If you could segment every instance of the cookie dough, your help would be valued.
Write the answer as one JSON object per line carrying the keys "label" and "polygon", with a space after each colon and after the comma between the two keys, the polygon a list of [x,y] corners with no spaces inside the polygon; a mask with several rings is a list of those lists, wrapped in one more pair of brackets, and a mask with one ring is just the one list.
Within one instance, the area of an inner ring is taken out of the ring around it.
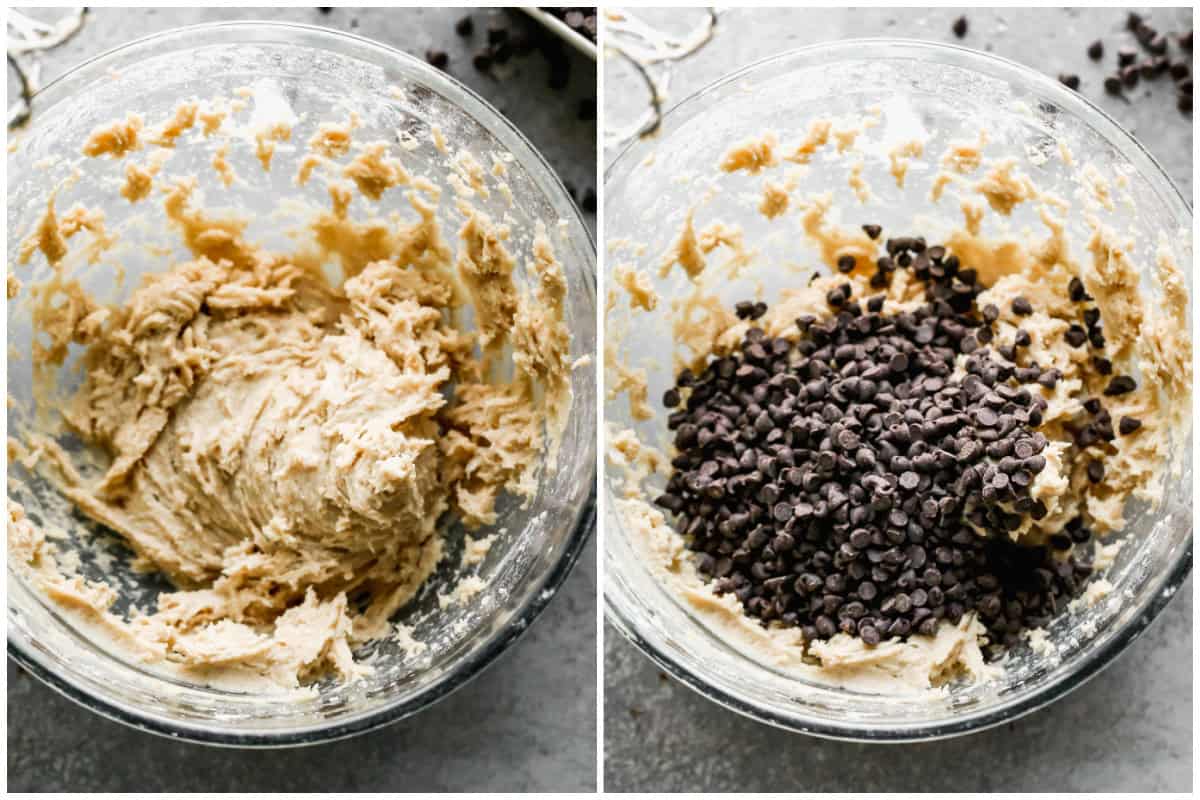
{"label": "cookie dough", "polygon": [[[1037,187],[1012,158],[988,157],[986,130],[974,141],[954,141],[944,154],[933,154],[922,140],[906,141],[885,151],[887,168],[897,185],[917,191],[911,166],[925,157],[932,202],[956,191],[963,221],[940,240],[989,286],[977,301],[1001,309],[996,343],[1011,344],[1019,327],[1031,337],[1026,355],[1041,366],[1058,368],[1062,376],[1053,389],[1038,387],[1048,404],[1040,430],[1051,442],[1031,494],[1050,510],[1036,527],[1027,522],[1011,535],[1022,542],[1040,543],[1080,515],[1097,535],[1114,538],[1124,530],[1126,505],[1134,499],[1157,505],[1173,460],[1172,443],[1189,426],[1192,362],[1188,320],[1189,300],[1181,271],[1162,244],[1147,270],[1133,259],[1133,243],[1102,221],[1089,203],[1080,216],[1090,233],[1085,253],[1072,252],[1065,231],[1066,201]],[[652,288],[662,295],[669,269],[678,263],[687,275],[659,320],[636,319],[646,306],[631,301],[628,314],[614,320],[611,302],[606,357],[609,387],[627,394],[637,428],[608,428],[608,463],[621,475],[616,506],[631,544],[688,613],[748,657],[805,680],[884,694],[938,691],[955,680],[982,681],[996,677],[1004,666],[985,661],[986,629],[969,613],[956,625],[944,622],[935,636],[895,639],[873,646],[841,633],[824,642],[806,642],[797,628],[761,624],[744,613],[736,596],[715,594],[682,537],[650,500],[671,470],[665,421],[646,404],[645,364],[634,366],[621,342],[628,325],[645,334],[648,323],[668,328],[674,335],[673,375],[685,367],[696,369],[738,347],[752,324],[771,337],[797,338],[796,318],[808,314],[820,319],[830,314],[827,292],[849,281],[857,298],[886,294],[885,307],[895,314],[924,303],[923,288],[900,269],[884,291],[869,285],[876,245],[856,226],[843,226],[836,221],[835,199],[847,192],[815,192],[802,182],[748,210],[786,226],[793,220],[827,272],[836,273],[839,256],[854,256],[851,274],[815,276],[770,298],[768,315],[753,322],[740,320],[718,293],[728,276],[710,268],[697,231],[720,222],[704,218],[704,200],[685,211],[683,229],[658,261],[660,282]],[[1141,428],[1103,445],[1105,470],[1101,480],[1088,479],[1087,462],[1071,439],[1087,398],[1101,395],[1106,382],[1088,362],[1090,349],[1069,346],[1062,336],[1079,314],[1067,298],[1070,279],[1079,278],[1101,312],[1115,374],[1138,374],[1137,390],[1104,400],[1114,420],[1127,416],[1141,420]],[[797,147],[765,132],[729,149],[714,169],[769,175],[777,150],[793,161],[844,156],[851,198],[871,196],[862,174],[861,133],[880,124],[880,112],[873,108],[859,126],[840,125],[836,156],[829,145],[830,120],[813,121]],[[1034,208],[1045,232],[989,238],[980,233],[985,214],[1008,217],[1019,207]],[[1100,577],[1078,602],[1097,602],[1110,588]],[[1020,296],[1032,302],[1033,314],[1017,317],[1011,305]],[[1105,208],[1106,189],[1088,192]],[[1109,556],[1094,562],[1099,570],[1112,561]],[[795,209],[787,216],[771,213],[775,208]],[[1050,648],[1043,632],[1032,637]],[[1096,543],[1097,554],[1114,545]]]}
{"label": "cookie dough", "polygon": [[[114,588],[76,575],[58,547],[10,500],[9,556],[45,595],[102,627],[145,662],[163,663],[205,682],[295,687],[332,674],[348,680],[368,669],[354,661],[353,646],[392,633],[389,620],[420,588],[443,557],[441,526],[448,513],[472,529],[493,524],[501,493],[532,499],[542,468],[551,469],[571,401],[569,341],[564,315],[565,277],[545,229],[521,232],[530,252],[524,263],[514,253],[516,232],[459,197],[460,229],[447,232],[438,221],[439,186],[409,173],[383,142],[354,142],[352,124],[325,124],[312,139],[303,181],[320,173],[328,183],[329,207],[316,213],[292,252],[270,250],[247,237],[248,220],[203,208],[194,176],[167,175],[163,156],[127,168],[128,182],[114,202],[161,200],[171,231],[192,257],[145,278],[124,302],[109,305],[87,294],[63,268],[79,229],[105,236],[100,212],[56,215],[53,191],[41,222],[21,243],[22,263],[41,253],[54,275],[31,297],[39,339],[33,365],[50,380],[73,344],[84,346],[81,387],[68,398],[39,397],[104,464],[96,477],[80,475],[53,437],[34,430],[10,442],[10,453],[52,478],[77,511],[119,533],[137,554],[136,568],[162,573],[177,589],[159,595],[156,609],[124,616],[113,612]],[[94,131],[81,150],[86,157],[121,159],[140,149],[146,128],[140,115]],[[226,186],[233,182],[226,158],[230,146],[251,147],[264,170],[279,163],[292,129],[279,122],[247,142],[225,141],[212,163]],[[219,130],[232,105],[216,101],[171,118],[156,143],[171,148],[200,117],[208,136]],[[368,201],[403,190],[410,215],[388,219],[363,214],[354,190]],[[484,586],[472,576],[443,600],[468,603]],[[339,266],[345,280],[330,281],[322,269]],[[471,178],[482,197],[487,175],[481,170]],[[468,152],[457,163],[478,164]]]}

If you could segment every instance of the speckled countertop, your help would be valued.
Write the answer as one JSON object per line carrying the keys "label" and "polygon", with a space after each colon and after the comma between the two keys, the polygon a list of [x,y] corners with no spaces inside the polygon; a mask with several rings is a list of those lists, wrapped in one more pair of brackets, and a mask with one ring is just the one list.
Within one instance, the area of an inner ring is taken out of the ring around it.
{"label": "speckled countertop", "polygon": [[[560,592],[525,636],[468,686],[419,715],[376,732],[334,744],[279,751],[236,751],[170,741],[114,724],[66,700],[8,663],[7,787],[14,791],[128,791],[132,792],[309,791],[590,791],[595,785],[596,570],[594,542],[588,546]],[[484,41],[487,16],[503,12],[474,11],[475,34],[461,40],[452,29],[466,9],[335,9],[324,15],[314,8],[270,9],[143,8],[139,9],[93,9],[79,36],[43,57],[43,79],[48,80],[84,59],[149,33],[186,24],[237,19],[276,19],[323,25],[356,33],[421,56],[432,46],[448,52],[450,71],[512,120],[579,195],[595,185],[595,122],[576,118],[580,101],[596,97],[593,62],[572,54],[570,83],[563,92],[548,89],[546,61],[537,55],[510,62],[505,79],[488,78],[471,67],[471,53]],[[55,19],[54,12],[40,11],[41,19]],[[594,214],[584,215],[594,230]]]}
{"label": "speckled countertop", "polygon": [[[914,745],[868,745],[827,741],[771,729],[723,709],[668,678],[609,625],[605,633],[605,788],[609,791],[698,791],[909,792],[1190,791],[1192,784],[1192,587],[1191,579],[1135,645],[1095,679],[1054,705],[1000,728],[954,740]],[[1131,103],[1103,94],[1103,77],[1111,71],[1117,46],[1133,42],[1124,31],[1125,9],[831,9],[739,10],[722,14],[714,42],[675,69],[667,107],[732,70],[782,51],[822,41],[860,36],[899,36],[954,42],[1018,60],[1054,75],[1068,71],[1081,75],[1081,91],[1139,138],[1189,198],[1192,194],[1192,119],[1176,111],[1167,80],[1139,84]],[[640,96],[636,84],[607,79],[606,111],[629,111]],[[1190,9],[1158,9],[1147,13],[1160,31],[1191,29]],[[1087,60],[1086,46],[1101,37],[1107,50],[1103,68]],[[961,41],[951,33],[952,21],[965,13],[970,29]],[[676,25],[685,30],[697,12],[673,12]]]}

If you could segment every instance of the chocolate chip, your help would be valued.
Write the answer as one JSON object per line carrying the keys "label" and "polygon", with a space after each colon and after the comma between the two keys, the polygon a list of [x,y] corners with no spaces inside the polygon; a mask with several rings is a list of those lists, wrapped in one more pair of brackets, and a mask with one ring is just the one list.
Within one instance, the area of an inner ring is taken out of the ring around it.
{"label": "chocolate chip", "polygon": [[873,240],[878,239],[882,231],[882,226],[875,224],[862,224],[862,229],[867,235],[867,236]]}
{"label": "chocolate chip", "polygon": [[1190,68],[1185,62],[1176,62],[1171,64],[1169,69],[1172,79],[1178,82],[1190,77]]}
{"label": "chocolate chip", "polygon": [[1088,341],[1088,336],[1083,327],[1076,324],[1072,324],[1064,335],[1064,338],[1069,345],[1077,348],[1082,346]]}
{"label": "chocolate chip", "polygon": [[1086,470],[1089,481],[1093,483],[1098,483],[1103,479],[1105,472],[1103,465],[1100,461],[1094,460],[1090,460],[1087,465]]}
{"label": "chocolate chip", "polygon": [[1102,59],[1104,52],[1103,44],[1101,40],[1097,40],[1088,46],[1087,52],[1089,59],[1096,61]]}
{"label": "chocolate chip", "polygon": [[1022,296],[1017,296],[1012,302],[1011,309],[1014,314],[1023,316],[1027,316],[1033,314],[1033,309],[1032,305],[1028,299]]}
{"label": "chocolate chip", "polygon": [[856,260],[854,256],[846,254],[839,257],[837,261],[837,269],[842,273],[848,273],[853,271],[856,265]]}
{"label": "chocolate chip", "polygon": [[1060,73],[1058,77],[1059,82],[1073,90],[1078,90],[1080,85],[1080,79],[1078,75],[1071,73]]}
{"label": "chocolate chip", "polygon": [[490,48],[483,48],[475,53],[472,60],[472,63],[475,69],[482,72],[488,71],[492,65],[492,54]]}
{"label": "chocolate chip", "polygon": [[431,49],[426,51],[425,58],[429,64],[439,69],[445,69],[448,64],[448,56],[446,52],[441,50]]}
{"label": "chocolate chip", "polygon": [[964,38],[968,31],[968,19],[964,16],[959,16],[954,22],[952,26],[952,31],[957,38]]}
{"label": "chocolate chip", "polygon": [[1102,393],[1106,396],[1117,396],[1126,394],[1133,391],[1137,388],[1137,382],[1130,376],[1121,375],[1112,378]]}
{"label": "chocolate chip", "polygon": [[1119,96],[1123,94],[1123,82],[1120,76],[1107,76],[1104,81],[1104,87],[1106,92],[1111,95]]}
{"label": "chocolate chip", "polygon": [[468,37],[472,35],[474,30],[474,24],[472,18],[469,16],[464,16],[455,23],[455,31],[459,36]]}
{"label": "chocolate chip", "polygon": [[1134,88],[1138,84],[1139,76],[1138,67],[1131,65],[1120,69],[1119,74],[1122,82],[1126,88]]}
{"label": "chocolate chip", "polygon": [[1127,436],[1138,430],[1142,424],[1139,419],[1127,416],[1122,416],[1119,421],[1118,426],[1118,430],[1122,436]]}
{"label": "chocolate chip", "polygon": [[1117,54],[1118,65],[1122,67],[1131,65],[1137,60],[1137,52],[1133,47],[1124,46],[1118,49]]}
{"label": "chocolate chip", "polygon": [[1180,93],[1177,98],[1177,108],[1183,113],[1191,113],[1192,109],[1192,97],[1190,93]]}
{"label": "chocolate chip", "polygon": [[503,42],[507,41],[509,33],[508,28],[501,24],[493,23],[487,27],[486,37],[489,45],[497,45]]}

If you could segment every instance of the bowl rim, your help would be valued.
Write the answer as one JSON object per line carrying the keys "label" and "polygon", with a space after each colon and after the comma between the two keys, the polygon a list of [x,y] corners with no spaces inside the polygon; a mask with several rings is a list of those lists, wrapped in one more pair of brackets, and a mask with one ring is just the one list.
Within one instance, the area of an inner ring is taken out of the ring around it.
{"label": "bowl rim", "polygon": [[[352,737],[405,719],[449,696],[479,675],[528,630],[564,584],[596,527],[598,472],[595,459],[591,460],[589,493],[575,513],[575,520],[554,566],[538,581],[531,582],[524,602],[514,609],[510,623],[494,632],[449,672],[404,701],[395,700],[347,719],[318,722],[289,730],[241,733],[204,723],[185,722],[151,714],[90,692],[45,664],[8,634],[7,651],[10,659],[60,695],[108,719],[162,737],[216,746],[246,748],[277,748],[318,744]],[[580,264],[584,285],[595,306],[596,288],[595,240],[580,211],[567,193],[561,178],[531,141],[504,115],[464,83],[396,47],[356,34],[317,25],[285,21],[248,19],[209,22],[170,28],[125,42],[75,64],[37,90],[32,97],[33,118],[17,131],[36,125],[36,101],[59,90],[63,84],[118,57],[167,40],[180,40],[173,52],[222,43],[220,32],[235,29],[250,32],[292,31],[312,38],[297,45],[311,49],[337,42],[357,49],[352,54],[330,47],[329,51],[378,64],[381,57],[405,62],[442,90],[451,90],[447,98],[459,106],[463,97],[479,106],[465,112],[494,134],[499,130],[525,151],[526,165],[541,170],[550,181],[552,205],[589,247],[592,257]],[[145,52],[146,57],[161,56],[167,51]],[[16,577],[9,566],[9,579]]]}
{"label": "bowl rim", "polygon": [[[1193,539],[1190,508],[1188,509],[1188,537],[1179,547],[1174,563],[1158,577],[1157,586],[1137,615],[1125,622],[1102,647],[1082,658],[1074,671],[1065,673],[1027,695],[1014,697],[988,710],[916,724],[842,723],[748,701],[712,684],[705,676],[654,645],[613,601],[614,595],[625,593],[604,569],[604,617],[637,649],[684,686],[731,711],[776,728],[826,739],[872,743],[907,743],[945,739],[992,728],[1034,712],[1067,695],[1106,668],[1151,624],[1191,573]],[[1095,123],[1122,147],[1122,153],[1133,161],[1145,175],[1156,176],[1171,196],[1191,215],[1192,205],[1161,165],[1137,139],[1100,107],[1041,72],[1008,58],[958,45],[913,38],[861,37],[821,42],[788,50],[753,61],[714,80],[687,95],[663,114],[663,129],[710,93],[747,77],[758,70],[790,60],[824,58],[823,63],[867,60],[908,55],[927,62],[948,63],[960,68],[977,71],[971,61],[992,66],[987,76],[1011,81],[1015,79],[1049,94],[1061,107],[1091,123],[1088,115],[1096,116]],[[615,169],[641,156],[640,148],[655,146],[653,141],[636,137],[622,146],[603,172],[605,187],[616,176]],[[605,481],[606,509],[612,492]],[[611,554],[606,543],[603,558],[606,564]],[[802,65],[813,67],[811,59]]]}

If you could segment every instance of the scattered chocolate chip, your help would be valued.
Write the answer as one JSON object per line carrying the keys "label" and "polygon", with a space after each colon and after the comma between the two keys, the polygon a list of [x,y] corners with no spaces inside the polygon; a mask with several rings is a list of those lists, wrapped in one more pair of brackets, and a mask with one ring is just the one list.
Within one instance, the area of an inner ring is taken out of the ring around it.
{"label": "scattered chocolate chip", "polygon": [[1081,302],[1090,301],[1093,299],[1086,291],[1081,279],[1077,277],[1072,277],[1069,282],[1068,288],[1069,296],[1072,302]]}
{"label": "scattered chocolate chip", "polygon": [[439,69],[445,69],[448,64],[448,54],[444,51],[435,49],[431,49],[426,52],[425,57],[427,63]]}
{"label": "scattered chocolate chip", "polygon": [[1123,436],[1129,435],[1138,430],[1142,424],[1139,419],[1127,416],[1123,416],[1119,421],[1118,426],[1119,433]]}
{"label": "scattered chocolate chip", "polygon": [[882,227],[876,224],[863,224],[862,229],[867,235],[867,236],[873,240],[878,239],[882,232]]}
{"label": "scattered chocolate chip", "polygon": [[1169,70],[1172,79],[1177,82],[1184,80],[1190,76],[1190,68],[1185,62],[1175,62],[1170,65]]}
{"label": "scattered chocolate chip", "polygon": [[1144,19],[1141,15],[1135,12],[1130,12],[1127,16],[1126,25],[1126,29],[1131,32],[1135,32],[1143,25]]}
{"label": "scattered chocolate chip", "polygon": [[459,19],[455,25],[455,30],[456,34],[462,37],[468,37],[472,35],[474,30],[474,24],[472,18],[468,15]]}
{"label": "scattered chocolate chip", "polygon": [[1131,65],[1121,69],[1119,73],[1122,82],[1126,88],[1134,88],[1138,84],[1139,78],[1138,67]]}
{"label": "scattered chocolate chip", "polygon": [[1190,93],[1180,93],[1177,98],[1177,108],[1183,113],[1191,113],[1192,109],[1192,95]]}
{"label": "scattered chocolate chip", "polygon": [[853,271],[856,265],[856,258],[852,255],[847,254],[840,256],[837,260],[837,268],[840,273],[849,273]]}
{"label": "scattered chocolate chip", "polygon": [[1168,46],[1167,37],[1160,33],[1155,33],[1146,44],[1147,49],[1154,54],[1161,55],[1166,53]]}
{"label": "scattered chocolate chip", "polygon": [[475,69],[481,72],[486,72],[491,68],[493,61],[491,48],[484,48],[477,51],[473,57],[472,62]]}
{"label": "scattered chocolate chip", "polygon": [[1191,30],[1179,35],[1177,42],[1180,49],[1188,52],[1192,52],[1193,32]]}
{"label": "scattered chocolate chip", "polygon": [[1073,90],[1078,90],[1080,85],[1080,79],[1078,75],[1074,74],[1062,73],[1058,77],[1059,82]]}
{"label": "scattered chocolate chip", "polygon": [[506,26],[498,23],[494,23],[488,26],[486,34],[487,41],[489,45],[497,45],[508,40],[509,31]]}
{"label": "scattered chocolate chip", "polygon": [[1086,331],[1080,326],[1076,324],[1072,324],[1064,336],[1065,340],[1070,346],[1078,348],[1084,345],[1088,339]]}
{"label": "scattered chocolate chip", "polygon": [[1137,387],[1137,383],[1131,376],[1120,375],[1112,378],[1103,393],[1106,396],[1117,396],[1126,394],[1134,391]]}
{"label": "scattered chocolate chip", "polygon": [[1137,52],[1133,47],[1123,46],[1117,50],[1117,57],[1118,65],[1122,67],[1131,65],[1137,60]]}
{"label": "scattered chocolate chip", "polygon": [[957,38],[964,38],[968,31],[968,21],[965,16],[961,16],[955,20],[952,26],[952,31]]}
{"label": "scattered chocolate chip", "polygon": [[1088,47],[1087,52],[1089,59],[1096,61],[1102,59],[1104,52],[1103,42],[1100,40],[1096,40]]}
{"label": "scattered chocolate chip", "polygon": [[1107,76],[1104,81],[1104,87],[1106,92],[1111,95],[1119,96],[1123,94],[1123,80],[1118,76]]}
{"label": "scattered chocolate chip", "polygon": [[1133,31],[1136,38],[1143,47],[1149,47],[1150,43],[1158,34],[1156,30],[1147,23],[1143,21]]}
{"label": "scattered chocolate chip", "polygon": [[1086,470],[1089,481],[1093,483],[1098,483],[1103,480],[1105,472],[1103,464],[1099,461],[1095,460],[1091,460],[1087,465]]}
{"label": "scattered chocolate chip", "polygon": [[1188,78],[1179,82],[1176,88],[1179,93],[1191,96],[1192,94],[1192,78]]}
{"label": "scattered chocolate chip", "polygon": [[1022,316],[1027,316],[1033,314],[1033,309],[1032,305],[1028,299],[1022,296],[1017,296],[1012,302],[1011,309],[1014,314]]}

